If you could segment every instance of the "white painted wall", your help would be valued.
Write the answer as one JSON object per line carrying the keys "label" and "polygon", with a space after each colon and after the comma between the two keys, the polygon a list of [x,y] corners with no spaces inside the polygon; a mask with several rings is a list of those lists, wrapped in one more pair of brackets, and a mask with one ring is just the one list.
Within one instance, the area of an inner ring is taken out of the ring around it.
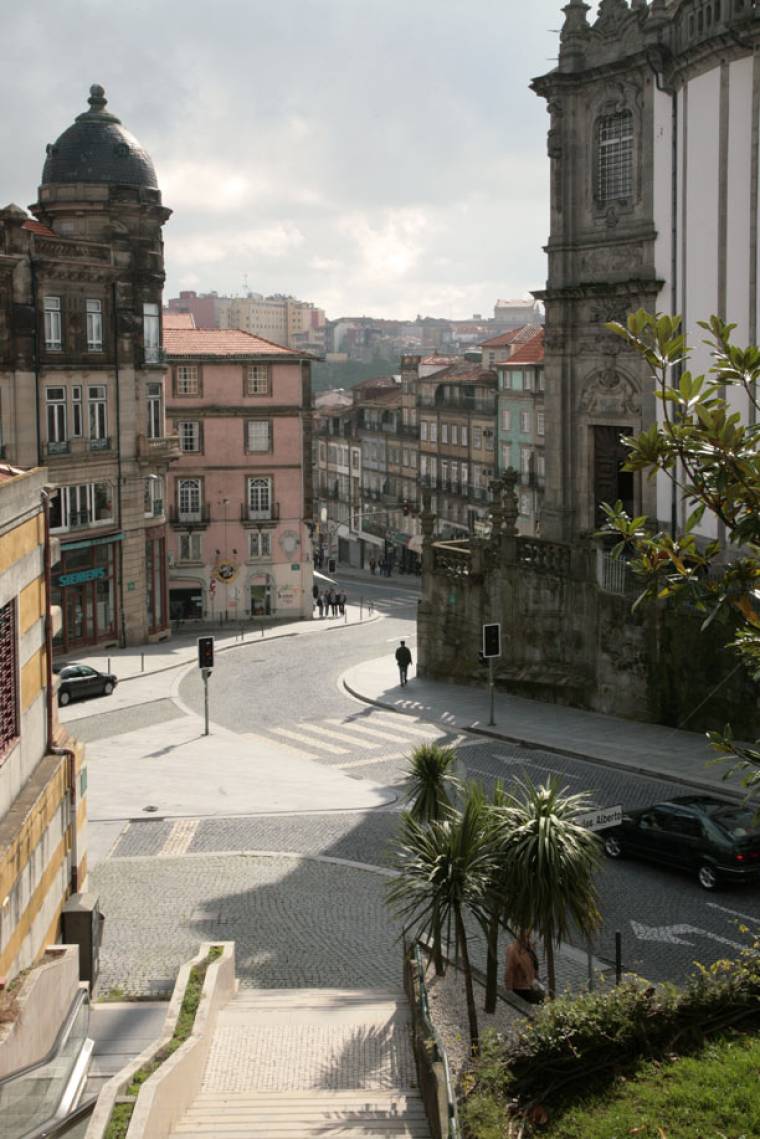
{"label": "white painted wall", "polygon": [[687,257],[685,299],[687,337],[693,348],[691,367],[693,372],[702,372],[710,366],[709,352],[702,342],[704,338],[696,323],[717,310],[718,291],[719,113],[720,69],[715,69],[689,82],[686,129],[686,201],[685,236]]}
{"label": "white painted wall", "polygon": [[[728,172],[727,249],[727,293],[726,318],[737,325],[734,335],[737,343],[746,344],[749,336],[750,221],[752,97],[753,60],[749,58],[732,62],[729,69],[729,139]],[[737,405],[743,414],[747,414],[747,401],[743,394]]]}

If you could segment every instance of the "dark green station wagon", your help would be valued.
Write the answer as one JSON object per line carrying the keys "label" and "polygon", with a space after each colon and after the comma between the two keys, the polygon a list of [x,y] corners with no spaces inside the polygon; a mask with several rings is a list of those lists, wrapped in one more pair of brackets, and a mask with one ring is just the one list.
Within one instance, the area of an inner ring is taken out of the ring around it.
{"label": "dark green station wagon", "polygon": [[711,890],[726,882],[760,882],[760,821],[756,821],[752,810],[742,805],[707,796],[689,795],[662,802],[647,808],[626,812],[620,825],[607,831],[604,837],[605,853],[614,859],[630,855],[693,872],[704,889]]}

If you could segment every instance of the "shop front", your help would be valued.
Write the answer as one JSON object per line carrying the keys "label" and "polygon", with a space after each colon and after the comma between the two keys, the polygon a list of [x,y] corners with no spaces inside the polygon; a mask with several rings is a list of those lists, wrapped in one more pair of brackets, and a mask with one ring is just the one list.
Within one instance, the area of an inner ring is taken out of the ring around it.
{"label": "shop front", "polygon": [[252,617],[270,616],[273,612],[272,593],[272,580],[270,574],[259,574],[253,576],[250,581],[250,613]]}
{"label": "shop front", "polygon": [[61,607],[62,623],[54,642],[54,651],[66,653],[83,646],[116,642],[118,637],[117,620],[117,598],[118,550],[123,534],[115,534],[107,537],[61,545],[61,559],[53,569],[52,592],[52,603]]}

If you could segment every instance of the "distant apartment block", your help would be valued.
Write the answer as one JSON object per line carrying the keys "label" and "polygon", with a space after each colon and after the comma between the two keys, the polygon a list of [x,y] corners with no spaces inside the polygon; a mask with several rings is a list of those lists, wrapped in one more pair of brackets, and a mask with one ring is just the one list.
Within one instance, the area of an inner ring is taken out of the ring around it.
{"label": "distant apartment block", "polygon": [[510,359],[497,365],[498,384],[497,439],[498,473],[502,475],[509,466],[519,472],[518,493],[519,512],[518,527],[520,534],[540,536],[545,479],[544,334],[541,328],[515,349]]}
{"label": "distant apartment block", "polygon": [[192,314],[197,328],[236,328],[294,349],[319,354],[325,350],[325,312],[312,303],[281,295],[265,296],[251,292],[243,297],[220,296],[215,293],[198,295],[195,291],[182,291],[179,296],[168,301],[169,312]]}

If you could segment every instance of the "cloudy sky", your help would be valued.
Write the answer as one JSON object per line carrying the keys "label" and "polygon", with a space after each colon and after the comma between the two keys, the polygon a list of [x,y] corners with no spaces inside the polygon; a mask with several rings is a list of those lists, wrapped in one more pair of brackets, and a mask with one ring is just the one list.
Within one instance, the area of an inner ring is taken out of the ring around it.
{"label": "cloudy sky", "polygon": [[332,318],[342,315],[412,316],[422,314],[460,317],[491,310],[496,297],[519,297],[544,283],[548,209],[545,104],[527,89],[530,78],[554,67],[562,0],[213,0],[38,0],[5,11],[0,56],[0,204],[33,202],[48,142],[52,142],[85,106],[90,83],[102,83],[114,111],[152,155],[165,201],[175,212],[166,229],[167,297],[181,288],[236,294],[244,290],[291,293],[320,304]]}

